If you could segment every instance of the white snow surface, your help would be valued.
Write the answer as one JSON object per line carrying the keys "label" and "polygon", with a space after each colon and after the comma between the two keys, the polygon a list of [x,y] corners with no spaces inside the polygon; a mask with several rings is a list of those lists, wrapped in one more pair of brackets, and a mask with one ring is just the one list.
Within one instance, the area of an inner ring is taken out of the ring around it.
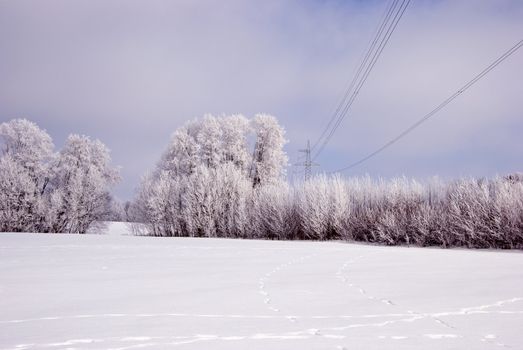
{"label": "white snow surface", "polygon": [[519,252],[460,250],[373,246],[332,242],[262,241],[251,240],[137,237],[129,235],[125,224],[110,224],[108,235],[31,234],[9,233],[0,234],[0,349],[244,349],[491,349],[504,348],[523,349],[523,255]]}

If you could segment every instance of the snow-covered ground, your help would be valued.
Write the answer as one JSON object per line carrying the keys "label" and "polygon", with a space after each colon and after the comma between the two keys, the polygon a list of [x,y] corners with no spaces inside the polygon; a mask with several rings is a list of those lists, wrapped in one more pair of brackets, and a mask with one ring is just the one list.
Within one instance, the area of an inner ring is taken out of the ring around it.
{"label": "snow-covered ground", "polygon": [[106,235],[0,234],[0,349],[163,349],[168,348],[205,349],[493,349],[502,347],[523,348],[523,253],[507,252],[380,247],[330,242],[290,242],[179,238],[126,237],[126,226],[113,223]]}

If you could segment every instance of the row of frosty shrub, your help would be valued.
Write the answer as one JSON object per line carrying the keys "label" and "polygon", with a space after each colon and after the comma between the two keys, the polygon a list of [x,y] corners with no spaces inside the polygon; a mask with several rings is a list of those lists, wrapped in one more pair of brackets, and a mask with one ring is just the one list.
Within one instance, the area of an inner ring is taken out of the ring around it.
{"label": "row of frosty shrub", "polygon": [[146,224],[134,226],[137,233],[158,236],[229,237],[290,240],[295,239],[360,241],[390,245],[407,245],[453,247],[523,249],[523,174],[489,179],[463,179],[447,182],[433,180],[424,184],[404,178],[389,180],[373,180],[369,177],[345,179],[339,176],[319,175],[308,181],[291,185],[282,181],[255,186],[232,167],[223,167],[215,169],[199,168],[191,175],[174,181],[167,177],[144,186],[131,211],[133,220]]}

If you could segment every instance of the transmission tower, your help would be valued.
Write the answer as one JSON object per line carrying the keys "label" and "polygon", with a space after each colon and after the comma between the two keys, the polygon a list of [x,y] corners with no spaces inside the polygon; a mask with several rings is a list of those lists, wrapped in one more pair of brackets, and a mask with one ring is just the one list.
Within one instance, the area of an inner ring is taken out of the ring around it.
{"label": "transmission tower", "polygon": [[305,154],[305,159],[303,162],[297,163],[296,162],[295,166],[303,166],[304,168],[304,180],[307,181],[310,179],[312,172],[312,166],[318,166],[320,165],[314,162],[313,163],[311,156],[311,151],[310,142],[308,139],[307,143],[307,147],[304,149],[297,150],[300,152]]}

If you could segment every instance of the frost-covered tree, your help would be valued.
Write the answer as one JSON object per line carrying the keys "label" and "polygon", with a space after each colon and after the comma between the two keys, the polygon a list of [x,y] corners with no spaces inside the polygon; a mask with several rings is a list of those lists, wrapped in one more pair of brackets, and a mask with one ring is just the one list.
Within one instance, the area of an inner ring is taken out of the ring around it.
{"label": "frost-covered tree", "polygon": [[155,178],[147,177],[143,180],[140,192],[138,197],[141,204],[139,206],[142,222],[150,223],[150,229],[155,236],[177,236],[180,229],[180,211],[181,205],[179,201],[180,189],[180,182],[176,179],[172,179],[167,172],[160,172]]}
{"label": "frost-covered tree", "polygon": [[36,231],[41,230],[45,219],[45,206],[44,199],[50,175],[49,167],[54,155],[52,140],[45,130],[40,129],[36,124],[24,119],[16,119],[0,124],[0,186],[1,192],[0,197],[0,226],[2,231]]}
{"label": "frost-covered tree", "polygon": [[322,175],[304,182],[299,185],[296,198],[301,229],[305,238],[312,239],[318,239],[323,240],[329,238],[329,211],[330,209],[328,180],[326,176]]}
{"label": "frost-covered tree", "polygon": [[205,115],[196,135],[195,138],[200,147],[200,160],[205,167],[212,168],[217,168],[222,163],[223,149],[222,151],[223,131],[218,119],[211,115]]}
{"label": "frost-covered tree", "polygon": [[60,152],[53,170],[52,186],[59,194],[59,208],[53,228],[56,232],[85,233],[91,224],[103,218],[111,212],[111,200],[110,189],[119,179],[118,171],[110,165],[110,157],[109,152],[105,145],[98,140],[92,140],[88,137],[73,134],[69,136],[64,147]]}
{"label": "frost-covered tree", "polygon": [[288,158],[282,148],[286,142],[284,129],[280,126],[276,118],[272,116],[263,114],[257,114],[253,121],[253,125],[256,135],[256,140],[253,158],[251,168],[251,176],[254,186],[261,184],[263,185],[284,179]]}
{"label": "frost-covered tree", "polygon": [[242,115],[232,115],[220,118],[222,133],[222,159],[227,163],[231,163],[240,170],[240,173],[247,174],[248,168],[251,161],[251,153],[248,148],[248,137],[252,131],[252,127],[250,121]]}
{"label": "frost-covered tree", "polygon": [[35,124],[24,119],[17,119],[0,124],[0,231],[63,232],[73,232],[84,233],[94,223],[105,218],[105,214],[109,212],[111,199],[109,189],[118,179],[117,171],[110,166],[109,150],[99,141],[91,141],[88,137],[75,135],[69,137],[65,146],[58,155],[54,153],[51,137]]}
{"label": "frost-covered tree", "polygon": [[25,169],[27,169],[34,178],[40,178],[44,177],[47,170],[47,165],[53,155],[53,150],[54,146],[51,138],[46,131],[39,128],[36,124],[25,119],[15,119],[1,124],[0,125],[0,151],[2,156],[9,156],[17,163]]}
{"label": "frost-covered tree", "polygon": [[[133,212],[140,216],[154,235],[182,235],[216,237],[244,237],[249,213],[248,207],[253,186],[252,169],[259,169],[261,175],[257,177],[257,183],[268,184],[282,180],[286,159],[283,149],[284,141],[283,136],[284,132],[273,116],[257,116],[251,121],[242,115],[220,116],[205,115],[202,119],[189,122],[173,134],[171,141],[152,174],[142,182],[133,206]],[[256,137],[256,152],[249,148],[249,141]],[[253,153],[257,154],[258,158],[253,158]]]}
{"label": "frost-covered tree", "polygon": [[215,181],[209,185],[216,188],[216,214],[215,221],[217,232],[220,237],[244,237],[249,228],[248,211],[248,199],[250,198],[252,187],[250,182],[240,168],[231,163],[227,163],[215,171],[214,177]]}
{"label": "frost-covered tree", "polygon": [[5,155],[0,158],[0,232],[10,231],[15,232],[33,231],[40,220],[42,212],[42,205],[41,201],[40,190],[30,173],[18,162],[13,159],[10,155]]}
{"label": "frost-covered tree", "polygon": [[250,232],[251,237],[259,238],[278,239],[296,239],[300,228],[298,215],[294,197],[294,191],[287,182],[282,181],[278,182],[273,182],[264,186],[259,186],[254,189],[250,205]]}
{"label": "frost-covered tree", "polygon": [[129,203],[127,211],[128,220],[137,225],[132,225],[133,231],[140,234],[145,230],[147,234],[157,236],[158,234],[156,229],[155,231],[155,223],[159,221],[153,211],[149,200],[153,195],[153,179],[151,174],[145,174],[142,178],[133,201]]}
{"label": "frost-covered tree", "polygon": [[174,132],[169,145],[157,166],[157,171],[167,171],[173,176],[189,176],[194,172],[196,167],[202,165],[208,168],[217,168],[226,163],[231,163],[242,172],[246,173],[251,161],[251,153],[248,148],[248,139],[252,129],[250,121],[242,115],[236,115],[217,117],[207,115],[201,120],[193,120]]}
{"label": "frost-covered tree", "polygon": [[218,214],[218,194],[216,186],[214,186],[215,180],[215,170],[202,165],[197,167],[194,173],[187,179],[186,186],[182,195],[182,202],[184,203],[182,211],[186,229],[190,236],[201,237],[217,237],[217,230],[215,222]]}
{"label": "frost-covered tree", "polygon": [[188,176],[193,173],[196,167],[200,162],[200,147],[195,139],[187,127],[182,127],[173,134],[171,141],[167,149],[164,153],[157,167],[157,171],[164,171],[168,172],[170,176]]}
{"label": "frost-covered tree", "polygon": [[329,191],[328,208],[328,214],[329,218],[328,221],[329,225],[328,230],[329,230],[328,237],[333,238],[345,238],[349,235],[347,234],[348,224],[348,218],[351,214],[350,211],[351,207],[349,201],[349,196],[346,183],[338,173],[329,178],[328,187]]}

